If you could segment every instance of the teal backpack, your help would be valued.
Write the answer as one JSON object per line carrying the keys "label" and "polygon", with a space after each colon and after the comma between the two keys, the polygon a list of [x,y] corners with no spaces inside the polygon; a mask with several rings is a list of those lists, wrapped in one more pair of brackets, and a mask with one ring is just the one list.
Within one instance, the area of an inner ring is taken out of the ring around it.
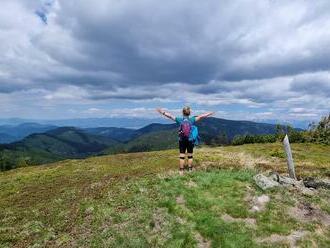
{"label": "teal backpack", "polygon": [[192,125],[190,134],[189,139],[191,141],[193,141],[194,145],[199,145],[200,141],[200,139],[198,131],[198,127],[194,125]]}
{"label": "teal backpack", "polygon": [[180,124],[179,132],[179,136],[180,140],[188,139],[190,141],[194,143],[194,145],[198,145],[200,143],[200,139],[197,126],[193,125],[189,118],[183,118],[182,122]]}

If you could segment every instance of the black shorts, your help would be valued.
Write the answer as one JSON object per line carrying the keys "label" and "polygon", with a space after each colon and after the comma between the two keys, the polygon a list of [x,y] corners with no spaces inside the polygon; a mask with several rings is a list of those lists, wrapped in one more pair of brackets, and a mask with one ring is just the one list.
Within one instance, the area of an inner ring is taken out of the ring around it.
{"label": "black shorts", "polygon": [[184,140],[179,140],[179,147],[180,153],[186,153],[186,151],[189,153],[193,153],[194,144],[193,142],[188,140],[189,139],[182,139]]}

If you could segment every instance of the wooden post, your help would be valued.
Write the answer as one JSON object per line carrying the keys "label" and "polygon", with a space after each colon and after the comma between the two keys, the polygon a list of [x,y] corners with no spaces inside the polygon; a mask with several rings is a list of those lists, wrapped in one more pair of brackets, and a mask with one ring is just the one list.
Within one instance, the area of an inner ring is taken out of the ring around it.
{"label": "wooden post", "polygon": [[288,170],[290,178],[292,178],[296,180],[295,170],[294,165],[292,154],[292,153],[289,141],[288,135],[286,135],[283,141],[284,148],[286,153],[287,159]]}

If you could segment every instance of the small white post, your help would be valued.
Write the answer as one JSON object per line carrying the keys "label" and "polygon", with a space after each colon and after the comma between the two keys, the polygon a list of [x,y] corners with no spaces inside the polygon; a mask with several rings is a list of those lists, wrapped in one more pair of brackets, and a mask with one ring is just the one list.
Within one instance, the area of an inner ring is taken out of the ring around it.
{"label": "small white post", "polygon": [[283,141],[284,148],[286,153],[287,159],[288,170],[290,178],[292,178],[296,180],[295,170],[294,165],[292,154],[292,153],[289,141],[288,135],[286,135]]}

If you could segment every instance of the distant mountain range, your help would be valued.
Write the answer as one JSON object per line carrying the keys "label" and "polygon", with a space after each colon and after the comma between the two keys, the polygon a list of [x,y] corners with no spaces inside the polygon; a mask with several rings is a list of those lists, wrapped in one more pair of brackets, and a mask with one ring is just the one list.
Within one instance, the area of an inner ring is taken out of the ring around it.
{"label": "distant mountain range", "polygon": [[257,119],[259,120],[255,120],[255,122],[259,122],[272,124],[289,125],[295,127],[295,128],[308,129],[309,125],[310,124],[314,122],[318,123],[319,120],[288,120],[270,119]]}
{"label": "distant mountain range", "polygon": [[[18,141],[33,133],[42,133],[58,127],[69,126],[85,129],[87,132],[103,136],[108,136],[123,142],[128,141],[153,128],[157,131],[170,129],[174,127],[173,125],[162,125],[170,122],[168,120],[160,119],[147,119],[139,118],[135,119],[131,118],[98,118],[76,119],[66,120],[48,121],[33,122],[21,123],[24,119],[13,118],[15,119],[0,119],[0,124],[7,123],[4,125],[0,125],[0,143],[9,143]],[[204,129],[206,137],[208,132],[212,136],[214,136],[214,132],[219,132],[219,128],[227,134],[229,139],[231,139],[237,134],[241,134],[238,127],[240,124],[244,126],[242,130],[246,130],[251,133],[255,133],[259,131],[252,128],[256,126],[265,128],[266,126],[271,127],[272,125],[262,123],[254,124],[258,122],[242,121],[234,121],[217,118],[209,118],[199,125],[203,126],[203,123],[209,123],[211,119],[219,120],[212,129],[210,128]],[[135,127],[141,126],[137,129],[131,128],[126,128],[132,125]],[[159,124],[148,124],[153,121]]]}
{"label": "distant mountain range", "polygon": [[[178,126],[175,124],[161,124],[157,123],[151,124],[139,129],[135,129],[112,127],[80,128],[74,127],[60,127],[30,123],[15,126],[0,126],[0,134],[3,133],[2,139],[17,139],[20,137],[26,136],[21,140],[6,144],[0,145],[0,165],[3,168],[21,166],[27,164],[41,164],[68,158],[80,158],[95,155],[160,150],[173,148],[177,147],[178,140],[177,135]],[[246,121],[235,121],[216,118],[208,118],[197,124],[200,134],[202,142],[208,144],[222,144],[230,142],[236,135],[255,134],[272,134],[276,132],[276,125]]]}
{"label": "distant mountain range", "polygon": [[10,143],[21,140],[22,139],[31,134],[36,133],[43,133],[47,131],[58,127],[54,125],[48,125],[36,123],[22,123],[24,124],[14,125],[4,125],[0,126],[0,144],[3,143]]}
{"label": "distant mountain range", "polygon": [[[25,123],[37,123],[45,125],[64,126],[73,126],[83,128],[108,127],[117,127],[130,128],[137,129],[145,126],[151,123],[159,123],[166,124],[171,122],[163,118],[148,118],[126,117],[113,117],[111,118],[85,118],[54,120],[33,119],[11,118],[0,118],[0,125],[9,125],[16,126]],[[255,119],[257,120],[252,120],[253,122],[274,124],[289,125],[298,128],[306,129],[313,120],[291,120],[269,119]],[[314,120],[317,122],[319,120]]]}
{"label": "distant mountain range", "polygon": [[44,125],[50,125],[62,127],[65,126],[72,126],[82,128],[108,127],[117,127],[130,128],[135,129],[143,127],[151,123],[163,123],[165,124],[170,122],[163,118],[147,118],[129,117],[121,118],[115,117],[113,118],[87,118],[71,119],[53,120],[31,119],[12,118],[4,119],[0,119],[0,125],[7,125],[16,126],[25,123],[36,123]]}

